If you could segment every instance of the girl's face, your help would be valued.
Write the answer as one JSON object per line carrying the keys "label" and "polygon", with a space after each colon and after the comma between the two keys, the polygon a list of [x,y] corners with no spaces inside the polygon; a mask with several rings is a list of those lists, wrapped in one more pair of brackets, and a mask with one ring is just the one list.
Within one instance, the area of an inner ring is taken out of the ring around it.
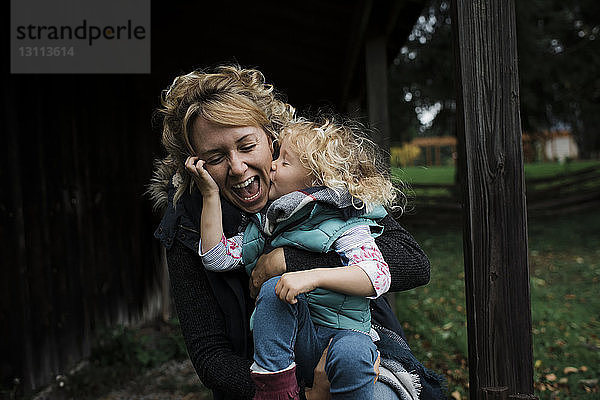
{"label": "girl's face", "polygon": [[279,156],[276,160],[272,162],[270,176],[271,184],[269,192],[269,200],[274,200],[284,195],[294,191],[303,189],[312,186],[313,177],[311,171],[302,165],[299,155],[289,147],[288,140],[284,139],[281,144]]}
{"label": "girl's face", "polygon": [[255,213],[261,210],[267,203],[269,191],[269,176],[272,160],[271,141],[261,128],[252,126],[238,127],[224,127],[212,124],[201,118],[197,118],[193,125],[191,135],[191,143],[199,157],[206,162],[205,168],[218,185],[221,194],[233,204],[244,211]]}

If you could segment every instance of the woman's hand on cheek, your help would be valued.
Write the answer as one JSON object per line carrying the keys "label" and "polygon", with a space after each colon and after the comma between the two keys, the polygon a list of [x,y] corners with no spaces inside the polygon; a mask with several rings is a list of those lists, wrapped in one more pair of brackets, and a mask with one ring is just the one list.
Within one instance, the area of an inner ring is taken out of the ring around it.
{"label": "woman's hand on cheek", "polygon": [[186,169],[191,175],[198,188],[203,196],[203,197],[211,195],[219,195],[219,189],[216,183],[205,168],[204,169],[205,162],[204,160],[200,160],[199,157],[191,156],[186,159],[185,165]]}
{"label": "woman's hand on cheek", "polygon": [[309,270],[307,271],[303,271],[291,272],[283,274],[279,280],[275,288],[276,293],[280,300],[293,304],[297,303],[296,297],[300,294],[312,291],[313,290],[318,287],[319,270]]}
{"label": "woman's hand on cheek", "polygon": [[277,248],[270,252],[262,255],[261,255],[258,260],[255,267],[252,272],[250,282],[250,294],[252,298],[256,298],[263,283],[273,277],[281,275],[286,272],[286,266],[284,252],[283,248]]}

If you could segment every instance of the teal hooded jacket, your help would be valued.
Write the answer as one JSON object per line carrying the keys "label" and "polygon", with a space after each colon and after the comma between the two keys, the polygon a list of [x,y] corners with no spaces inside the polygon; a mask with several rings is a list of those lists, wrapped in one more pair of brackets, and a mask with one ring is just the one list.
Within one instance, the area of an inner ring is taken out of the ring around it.
{"label": "teal hooded jacket", "polygon": [[[329,252],[334,242],[344,233],[351,228],[360,225],[369,225],[374,237],[379,236],[383,229],[377,222],[388,214],[382,206],[375,207],[370,213],[349,217],[342,208],[333,207],[330,202],[322,202],[313,198],[319,194],[313,193],[312,198],[287,213],[284,218],[279,218],[273,222],[269,222],[269,213],[265,216],[257,215],[260,225],[253,221],[245,228],[242,256],[248,275],[252,271],[267,242],[273,247],[292,246],[314,252]],[[306,294],[313,323],[333,328],[358,330],[368,333],[371,327],[371,318],[368,298],[343,294],[324,289],[318,288]]]}

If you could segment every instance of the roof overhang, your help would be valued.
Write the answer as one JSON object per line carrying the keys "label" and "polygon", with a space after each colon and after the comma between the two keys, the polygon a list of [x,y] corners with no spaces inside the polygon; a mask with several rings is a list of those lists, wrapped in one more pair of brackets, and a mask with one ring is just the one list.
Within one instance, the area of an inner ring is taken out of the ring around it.
{"label": "roof overhang", "polygon": [[250,1],[242,2],[215,1],[211,2],[188,1],[152,3],[152,71],[166,79],[182,72],[222,63],[236,62],[243,66],[256,67],[265,73],[268,81],[274,83],[276,88],[286,94],[292,104],[302,107],[308,105],[331,105],[343,109],[348,101],[364,97],[364,43],[372,35],[387,35],[388,62],[394,59],[426,3],[422,0],[306,0],[301,2]]}

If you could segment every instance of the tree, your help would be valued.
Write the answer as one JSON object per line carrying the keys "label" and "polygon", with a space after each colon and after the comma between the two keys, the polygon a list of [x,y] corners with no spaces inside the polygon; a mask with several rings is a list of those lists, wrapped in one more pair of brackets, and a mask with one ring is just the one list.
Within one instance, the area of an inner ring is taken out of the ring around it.
{"label": "tree", "polygon": [[[595,0],[530,0],[517,2],[517,27],[519,58],[521,114],[523,130],[531,132],[561,128],[571,129],[579,144],[582,156],[587,157],[600,152],[600,137],[597,133],[600,125],[600,6]],[[433,136],[455,134],[455,112],[454,59],[452,50],[449,8],[449,2],[445,0],[433,0],[420,16],[407,41],[396,58],[390,72],[390,110],[393,138],[397,142],[406,141],[417,135]]]}
{"label": "tree", "polygon": [[449,1],[441,0],[433,0],[418,19],[405,45],[395,59],[390,71],[390,114],[393,141],[398,142],[407,141],[418,135],[438,136],[443,135],[455,135],[455,98],[452,47],[449,8]]}
{"label": "tree", "polygon": [[521,115],[524,130],[537,131],[562,127],[570,129],[576,137],[583,156],[587,157],[600,150],[600,139],[597,134],[600,126],[600,8],[597,2],[588,0],[572,0],[568,1],[548,0],[532,0],[525,2],[517,2],[517,12],[519,55],[521,78]]}

